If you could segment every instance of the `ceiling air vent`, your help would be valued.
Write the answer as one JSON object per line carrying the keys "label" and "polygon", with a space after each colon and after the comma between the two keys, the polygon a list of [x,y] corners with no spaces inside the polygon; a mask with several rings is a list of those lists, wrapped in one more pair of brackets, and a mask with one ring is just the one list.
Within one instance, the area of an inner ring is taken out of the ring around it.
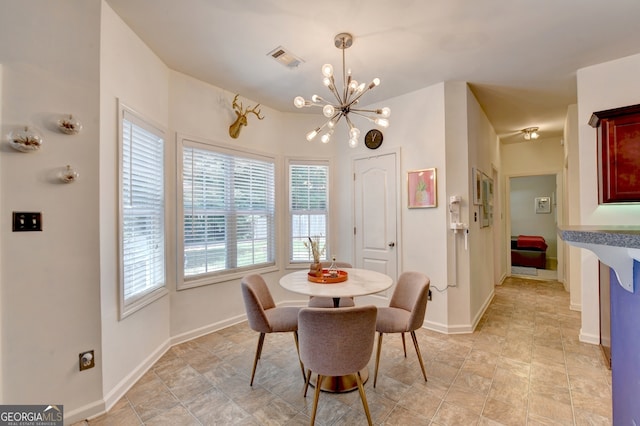
{"label": "ceiling air vent", "polygon": [[281,46],[279,46],[267,54],[278,62],[288,68],[296,68],[302,63],[304,63],[304,61],[291,53]]}

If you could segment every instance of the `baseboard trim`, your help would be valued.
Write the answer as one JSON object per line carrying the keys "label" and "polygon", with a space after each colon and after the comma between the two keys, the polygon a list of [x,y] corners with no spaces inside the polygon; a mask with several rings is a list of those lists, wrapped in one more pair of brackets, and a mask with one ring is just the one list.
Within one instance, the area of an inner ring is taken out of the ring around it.
{"label": "baseboard trim", "polygon": [[170,340],[164,342],[146,358],[129,374],[118,383],[115,387],[105,394],[105,401],[106,411],[110,410],[128,391],[171,347]]}
{"label": "baseboard trim", "polygon": [[488,308],[495,294],[495,290],[493,290],[485,301],[482,307],[476,315],[472,323],[470,324],[465,324],[450,326],[445,324],[432,321],[424,321],[423,328],[445,334],[468,334],[473,333],[482,317]]}
{"label": "baseboard trim", "polygon": [[580,342],[598,345],[600,344],[600,336],[598,335],[589,334],[583,333],[582,329],[581,328],[579,336],[579,340]]}
{"label": "baseboard trim", "polygon": [[495,295],[495,289],[494,287],[486,299],[483,305],[476,315],[473,322],[473,327],[472,332],[476,328],[479,322],[486,311],[490,305]]}
{"label": "baseboard trim", "polygon": [[572,311],[576,311],[580,312],[582,311],[581,304],[570,304],[569,309]]}
{"label": "baseboard trim", "polygon": [[422,328],[424,328],[431,331],[435,331],[444,334],[448,334],[448,327],[444,324],[431,321],[425,321],[423,324]]}
{"label": "baseboard trim", "polygon": [[170,340],[170,345],[173,346],[192,340],[210,333],[215,332],[242,322],[247,319],[246,314],[242,314],[225,320],[214,323],[174,336]]}
{"label": "baseboard trim", "polygon": [[95,417],[104,413],[107,411],[104,400],[99,400],[91,403],[68,412],[65,411],[64,416],[64,424],[73,424],[82,421],[86,419]]}
{"label": "baseboard trim", "polygon": [[502,285],[506,279],[509,275],[505,272],[503,272],[500,279],[499,279],[497,284],[495,285]]}

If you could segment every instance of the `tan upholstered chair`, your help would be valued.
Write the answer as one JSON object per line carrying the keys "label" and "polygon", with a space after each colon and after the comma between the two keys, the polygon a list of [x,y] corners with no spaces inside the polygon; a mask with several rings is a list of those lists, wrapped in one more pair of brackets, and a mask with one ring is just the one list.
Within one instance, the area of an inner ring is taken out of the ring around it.
{"label": "tan upholstered chair", "polygon": [[[325,297],[311,296],[308,305],[309,307],[328,308],[334,308],[334,302],[333,298]],[[339,299],[339,307],[351,307],[355,306],[354,297],[344,297]],[[352,264],[345,262],[336,262],[336,267],[341,268],[352,268]],[[330,267],[332,262],[321,262],[322,268],[325,269]]]}
{"label": "tan upholstered chair", "polygon": [[389,307],[378,308],[376,331],[379,333],[373,386],[376,386],[377,377],[383,337],[383,333],[401,333],[404,352],[404,356],[407,357],[404,332],[410,332],[425,381],[427,378],[415,331],[423,325],[427,302],[430,283],[430,279],[424,274],[417,272],[404,272],[399,278],[390,302]]}
{"label": "tan upholstered chair", "polygon": [[371,418],[361,377],[359,371],[366,367],[371,357],[375,335],[376,313],[376,306],[367,306],[330,309],[318,308],[302,308],[299,314],[298,321],[300,343],[300,357],[308,371],[305,384],[304,397],[306,395],[312,372],[318,374],[310,424],[314,425],[322,380],[327,376],[340,376],[355,374],[359,392],[369,425],[373,424]]}
{"label": "tan upholstered chair", "polygon": [[[293,332],[297,352],[299,358],[298,333],[298,313],[301,308],[297,307],[276,307],[269,290],[263,278],[258,274],[252,274],[244,277],[241,281],[241,287],[249,324],[252,329],[260,333],[252,371],[250,385],[252,386],[258,361],[260,358],[266,333],[287,332]],[[300,361],[303,378],[305,378],[304,367]]]}

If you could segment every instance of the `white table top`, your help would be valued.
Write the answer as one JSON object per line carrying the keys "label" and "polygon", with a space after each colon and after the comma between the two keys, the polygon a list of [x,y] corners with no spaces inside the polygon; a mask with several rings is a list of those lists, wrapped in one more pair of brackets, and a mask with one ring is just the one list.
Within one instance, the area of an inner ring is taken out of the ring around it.
{"label": "white table top", "polygon": [[314,283],[308,280],[308,269],[301,270],[290,273],[284,276],[280,280],[280,285],[287,290],[300,294],[311,296],[330,297],[332,298],[361,296],[380,292],[385,290],[392,286],[393,282],[392,278],[384,274],[370,270],[351,268],[340,268],[348,273],[348,278],[345,282],[328,284],[324,283]]}

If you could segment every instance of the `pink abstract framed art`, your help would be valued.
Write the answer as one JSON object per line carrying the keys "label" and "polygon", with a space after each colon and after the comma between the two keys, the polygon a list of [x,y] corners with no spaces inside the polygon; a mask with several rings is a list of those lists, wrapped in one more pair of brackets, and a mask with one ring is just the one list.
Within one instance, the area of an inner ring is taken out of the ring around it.
{"label": "pink abstract framed art", "polygon": [[428,169],[416,170],[408,172],[408,208],[430,208],[437,207],[437,193],[436,170],[435,168],[430,168]]}

